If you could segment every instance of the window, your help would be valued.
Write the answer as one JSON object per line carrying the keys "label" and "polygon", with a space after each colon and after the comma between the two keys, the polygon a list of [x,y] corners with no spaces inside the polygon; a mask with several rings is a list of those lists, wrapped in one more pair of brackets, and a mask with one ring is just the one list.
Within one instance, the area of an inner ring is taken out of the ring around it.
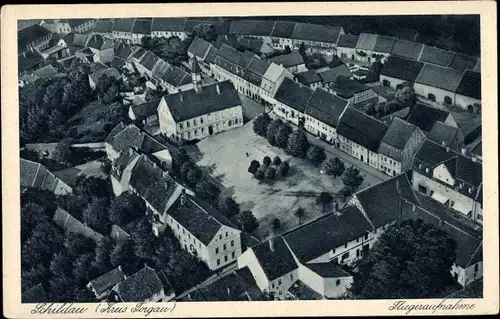
{"label": "window", "polygon": [[368,234],[369,233],[365,234],[365,236],[364,237],[366,241],[368,238]]}
{"label": "window", "polygon": [[336,282],[336,286],[339,286],[341,281],[339,280],[341,279],[337,279]]}
{"label": "window", "polygon": [[227,245],[225,243],[223,246],[224,251],[225,250],[227,250]]}
{"label": "window", "polygon": [[451,97],[447,96],[445,96],[444,99],[444,103],[447,104],[451,105],[452,103],[452,101]]}
{"label": "window", "polygon": [[358,239],[357,237],[356,242],[359,243],[359,238]]}
{"label": "window", "polygon": [[217,246],[215,249],[215,253],[218,254],[219,253],[219,249]]}
{"label": "window", "polygon": [[188,139],[189,138],[191,137],[191,132],[187,132]]}
{"label": "window", "polygon": [[274,290],[275,286],[274,281],[272,284],[272,287]]}
{"label": "window", "polygon": [[179,224],[177,224],[177,228],[179,231]]}
{"label": "window", "polygon": [[219,238],[222,239],[222,234],[220,234]]}
{"label": "window", "polygon": [[228,237],[228,232],[227,233],[226,231],[225,236]]}
{"label": "window", "polygon": [[347,248],[347,242],[344,247]]}
{"label": "window", "polygon": [[427,168],[425,170],[427,174],[429,172],[429,168]]}
{"label": "window", "polygon": [[235,257],[235,252],[232,252],[232,259],[236,258]]}
{"label": "window", "polygon": [[217,265],[220,265],[220,259],[217,259]]}
{"label": "window", "polygon": [[226,254],[224,257],[225,262],[229,261],[228,260],[228,256]]}
{"label": "window", "polygon": [[281,279],[278,279],[278,285],[281,285]]}
{"label": "window", "polygon": [[231,243],[231,247],[235,246],[234,245],[234,240],[232,240]]}
{"label": "window", "polygon": [[478,270],[478,264],[475,264],[474,268],[474,272],[477,272]]}
{"label": "window", "polygon": [[204,122],[203,118],[200,118],[200,123],[203,124]]}
{"label": "window", "polygon": [[198,130],[196,128],[195,132],[195,136],[198,136]]}
{"label": "window", "polygon": [[344,254],[343,254],[341,258],[342,258],[342,261],[344,261],[349,258],[349,252],[348,252]]}
{"label": "window", "polygon": [[186,121],[186,127],[190,128],[188,127],[190,127],[190,122],[188,121]]}
{"label": "window", "polygon": [[468,193],[472,193],[472,188],[469,187],[468,191],[470,192]]}
{"label": "window", "polygon": [[204,134],[204,128],[201,128],[201,133]]}
{"label": "window", "polygon": [[196,126],[197,125],[196,120],[195,118],[193,121],[193,126]]}
{"label": "window", "polygon": [[185,229],[182,230],[183,234],[185,234]]}

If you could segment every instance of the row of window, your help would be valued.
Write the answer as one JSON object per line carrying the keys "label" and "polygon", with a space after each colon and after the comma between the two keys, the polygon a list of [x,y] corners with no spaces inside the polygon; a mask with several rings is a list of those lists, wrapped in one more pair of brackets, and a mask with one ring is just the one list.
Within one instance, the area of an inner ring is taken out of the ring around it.
{"label": "row of window", "polygon": [[[226,251],[227,249],[227,244],[223,244],[223,251]],[[219,247],[216,247],[215,250],[215,254],[218,254],[219,252]],[[230,246],[233,247],[234,247],[235,243],[234,244],[234,240],[231,240]],[[226,238],[227,236],[227,231],[226,233]],[[219,236],[222,238],[222,235]]]}
{"label": "row of window", "polygon": [[[234,260],[236,258],[234,250],[231,254],[231,259]],[[225,255],[224,258],[224,262],[228,262],[229,259],[227,255]],[[221,262],[221,259],[217,259],[217,266],[220,266]]]}

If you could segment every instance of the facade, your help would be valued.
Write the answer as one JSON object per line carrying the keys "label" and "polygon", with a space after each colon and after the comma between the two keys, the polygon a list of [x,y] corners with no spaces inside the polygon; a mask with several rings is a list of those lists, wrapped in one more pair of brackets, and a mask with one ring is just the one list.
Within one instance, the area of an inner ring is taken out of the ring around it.
{"label": "facade", "polygon": [[449,68],[438,66],[439,65],[426,64],[422,69],[415,81],[414,88],[416,93],[434,102],[450,105],[455,105],[454,94],[461,80],[463,72]]}
{"label": "facade", "polygon": [[50,31],[38,24],[35,24],[28,27],[18,30],[18,55],[28,51],[35,50],[41,51],[49,47],[52,36]]}
{"label": "facade", "polygon": [[90,32],[94,28],[96,21],[96,19],[65,19],[67,20],[72,32],[80,34],[84,34]]}
{"label": "facade", "polygon": [[378,101],[378,96],[374,89],[368,86],[346,77],[342,76],[338,76],[333,84],[328,89],[338,96],[349,101],[352,106],[357,105],[375,103]]}
{"label": "facade", "polygon": [[40,25],[48,30],[53,33],[62,34],[67,34],[71,32],[72,32],[72,30],[69,24],[67,19],[47,19],[41,21]]}
{"label": "facade", "polygon": [[163,37],[168,38],[174,36],[176,36],[183,40],[187,37],[187,33],[183,30],[186,22],[186,18],[153,18],[151,26],[151,37]]}
{"label": "facade", "polygon": [[421,71],[424,66],[424,63],[402,58],[397,56],[391,56],[384,65],[380,73],[380,81],[381,85],[389,87],[393,89],[397,89],[401,85],[406,82],[414,83]]}
{"label": "facade", "polygon": [[285,78],[293,79],[293,75],[288,70],[272,62],[262,77],[262,81],[260,87],[260,95],[264,104],[268,106],[273,105],[277,102],[274,98],[278,89]]}
{"label": "facade", "polygon": [[464,136],[461,130],[457,127],[452,126],[439,121],[434,124],[432,129],[428,134],[427,138],[445,147],[449,147],[453,150],[457,152],[462,152],[464,145]]}
{"label": "facade", "polygon": [[277,64],[282,66],[293,74],[301,73],[309,70],[305,67],[305,62],[301,54],[297,51],[286,54],[281,55],[268,59],[269,62]]}

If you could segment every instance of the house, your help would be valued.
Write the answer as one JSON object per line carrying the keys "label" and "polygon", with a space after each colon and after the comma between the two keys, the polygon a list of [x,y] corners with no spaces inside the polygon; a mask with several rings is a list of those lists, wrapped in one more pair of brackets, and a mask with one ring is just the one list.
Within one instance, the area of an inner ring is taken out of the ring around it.
{"label": "house", "polygon": [[201,87],[201,73],[193,73],[193,83],[194,89],[169,95],[162,98],[158,108],[158,114],[160,125],[160,132],[166,137],[171,138],[179,142],[199,139],[243,125],[243,116],[241,102],[233,84],[229,81],[224,81],[203,87]]}
{"label": "house", "polygon": [[159,60],[159,56],[158,58],[153,52],[148,51],[141,57],[142,58],[134,63],[134,64],[140,75],[145,75],[148,79],[152,77],[152,72],[155,65]]}
{"label": "house", "polygon": [[113,60],[114,56],[114,52],[115,50],[113,40],[109,39],[97,34],[93,34],[87,41],[86,45],[91,51],[95,53],[94,62],[107,63]]}
{"label": "house", "polygon": [[198,37],[195,37],[192,42],[188,50],[188,54],[191,64],[194,57],[196,58],[202,72],[211,76],[212,76],[211,72],[210,63],[213,63],[213,59],[215,58],[214,54],[216,54],[217,49],[210,43]]}
{"label": "house", "polygon": [[455,104],[455,92],[462,78],[462,72],[453,69],[431,64],[425,64],[415,81],[414,86],[415,92],[419,95],[423,96],[432,101],[449,105]]}
{"label": "house", "polygon": [[468,144],[472,142],[478,138],[481,135],[482,127],[481,115],[472,114],[467,112],[450,112],[451,118],[449,123],[458,127],[464,137],[464,143]]}
{"label": "house", "polygon": [[377,168],[379,167],[378,158],[378,149],[385,133],[387,130],[387,125],[353,108],[346,108],[339,121],[337,128],[337,132],[340,142],[340,149],[343,151],[373,167]]}
{"label": "house", "polygon": [[66,42],[65,42],[63,38],[59,39],[55,45],[50,46],[47,48],[39,52],[45,60],[57,60],[68,56],[68,50]]}
{"label": "house", "polygon": [[320,88],[322,85],[322,80],[320,76],[314,71],[308,71],[297,74],[296,77],[297,81],[303,84],[304,85],[308,86],[312,89]]}
{"label": "house", "polygon": [[[448,67],[461,71],[469,70],[474,71],[475,66],[478,64],[479,59],[476,57],[465,55],[456,52],[452,60],[448,66]],[[479,71],[476,72],[480,72],[480,69]]]}
{"label": "house", "polygon": [[63,34],[67,34],[71,32],[72,32],[72,30],[67,19],[45,19],[44,21],[43,19],[40,25],[48,30],[52,33]]}
{"label": "house", "polygon": [[89,74],[89,81],[90,87],[94,90],[96,89],[98,82],[101,77],[105,75],[110,78],[117,80],[119,80],[122,78],[120,73],[116,69],[112,68],[108,68],[108,69],[97,71],[91,74]]}
{"label": "house", "polygon": [[386,86],[372,86],[373,90],[375,91],[378,96],[378,102],[390,103],[394,103],[396,99],[396,91]]}
{"label": "house", "polygon": [[185,250],[196,256],[206,264],[210,270],[215,270],[225,266],[235,261],[242,254],[241,237],[241,231],[226,218],[207,203],[183,191],[173,203],[167,211],[166,223],[179,241],[180,245]]}
{"label": "house", "polygon": [[174,36],[176,36],[183,40],[188,36],[184,30],[184,26],[186,22],[186,18],[168,17],[161,18],[153,18],[151,26],[151,37],[163,37],[168,38]]}
{"label": "house", "polygon": [[97,20],[92,30],[92,33],[95,34],[100,35],[104,37],[111,37],[112,35],[113,26],[113,22],[108,20]]}
{"label": "house", "polygon": [[463,75],[455,91],[454,104],[471,113],[480,113],[481,109],[481,73],[469,70],[466,70]]}
{"label": "house", "polygon": [[110,271],[92,280],[88,283],[86,287],[90,289],[95,295],[97,299],[101,300],[107,298],[111,291],[114,286],[127,278],[126,274],[122,270],[121,266],[118,266]]}
{"label": "house", "polygon": [[437,121],[428,135],[427,138],[445,147],[449,147],[456,152],[460,152],[464,145],[464,137],[460,129],[457,127],[452,126],[439,121]]}
{"label": "house", "polygon": [[288,54],[281,55],[268,59],[269,62],[277,64],[282,66],[293,74],[301,73],[307,71],[304,60],[302,56],[297,50]]}
{"label": "house", "polygon": [[386,132],[383,137],[378,149],[379,159],[379,165],[378,169],[391,176],[397,175],[410,169],[412,164],[412,160],[414,155],[418,150],[426,137],[424,133],[416,126],[405,121],[397,117],[394,117],[391,122]]}
{"label": "house", "polygon": [[64,233],[74,233],[79,234],[89,239],[92,239],[96,244],[104,238],[103,235],[95,231],[74,217],[66,211],[58,207],[55,212],[52,221],[58,226],[63,229]]}
{"label": "house", "polygon": [[336,45],[339,39],[340,35],[344,34],[344,31],[342,27],[332,27],[323,25],[304,23],[296,23],[292,37],[293,50],[298,50],[301,44],[304,43],[306,50],[310,53],[320,53],[326,55],[332,55],[336,54]]}
{"label": "house", "polygon": [[331,86],[336,82],[337,78],[341,76],[343,77],[352,78],[352,74],[348,67],[344,64],[335,67],[318,73],[322,81],[322,86],[326,89],[330,91]]}
{"label": "house", "polygon": [[398,39],[395,42],[391,53],[391,57],[398,57],[406,59],[411,60],[417,61],[418,60],[423,49],[424,45],[420,43]]}
{"label": "house", "polygon": [[482,224],[482,196],[478,196],[482,191],[482,164],[478,162],[474,159],[455,152],[448,147],[444,147],[430,140],[426,140],[414,157],[412,169],[413,169],[413,188],[420,193],[429,197],[433,200],[460,213],[475,222]]}
{"label": "house", "polygon": [[21,302],[24,303],[41,303],[48,302],[49,300],[47,292],[43,285],[41,283],[23,292],[21,298]]}
{"label": "house", "polygon": [[18,30],[17,34],[18,50],[17,50],[19,55],[29,51],[36,50],[40,51],[45,49],[49,47],[52,36],[50,31],[38,24],[34,24],[25,28]]}
{"label": "house", "polygon": [[444,67],[448,67],[452,61],[456,53],[426,45],[424,45],[421,53],[418,60],[421,62],[433,64]]}
{"label": "house", "polygon": [[70,55],[74,55],[77,51],[83,50],[86,46],[87,40],[88,42],[88,37],[85,35],[80,34],[71,32],[72,33],[65,34],[62,39],[66,44]]}
{"label": "house", "polygon": [[263,75],[260,87],[260,95],[262,99],[262,103],[266,106],[274,105],[277,102],[274,98],[278,89],[285,78],[293,79],[293,75],[285,68],[274,63],[271,63]]}
{"label": "house", "polygon": [[396,38],[387,36],[378,35],[376,43],[373,49],[372,58],[374,59],[373,61],[379,60],[383,63],[385,63],[390,56],[393,48],[396,41]]}
{"label": "house", "polygon": [[158,116],[157,110],[161,99],[157,99],[139,104],[134,104],[129,107],[128,117],[133,121],[136,121],[144,125],[148,125],[150,127],[159,127]]}
{"label": "house", "polygon": [[358,82],[347,77],[338,76],[336,80],[330,88],[330,91],[336,95],[344,99],[349,101],[351,105],[357,106],[355,105],[375,104],[378,100],[378,96],[376,92],[370,87],[364,84]]}
{"label": "house", "polygon": [[20,158],[20,182],[21,188],[26,188],[31,187],[46,190],[52,192],[57,195],[63,195],[68,194],[72,192],[72,188],[65,183],[57,177],[51,172],[43,165],[32,161]]}
{"label": "house", "polygon": [[112,33],[113,37],[120,40],[124,41],[124,42],[129,44],[134,43],[133,41],[132,30],[136,19],[134,18],[123,18],[119,19],[115,19],[113,26]]}
{"label": "house", "polygon": [[33,73],[39,78],[43,78],[48,79],[53,78],[59,75],[60,74],[57,69],[56,69],[51,65],[47,65],[37,70]]}
{"label": "house", "polygon": [[168,91],[169,94],[175,94],[179,92],[192,90],[193,88],[192,76],[190,74],[179,68],[174,66],[170,66],[160,78],[156,78],[161,86]]}
{"label": "house", "polygon": [[430,132],[434,126],[436,122],[440,121],[451,126],[457,126],[456,122],[452,115],[448,112],[444,110],[440,109],[421,103],[417,103],[408,115],[406,121],[418,127],[426,134]]}
{"label": "house", "polygon": [[393,89],[397,89],[401,85],[406,82],[414,83],[420,73],[424,65],[423,63],[402,58],[393,56],[391,56],[384,65],[380,73],[380,83],[384,86],[389,87]]}
{"label": "house", "polygon": [[96,19],[66,19],[70,27],[72,32],[82,34],[87,33],[91,31],[95,25],[96,21]]}
{"label": "house", "polygon": [[482,141],[481,137],[477,138],[477,139],[466,146],[466,150],[471,157],[475,158],[480,161],[482,161]]}
{"label": "house", "polygon": [[172,295],[167,295],[165,290],[166,290],[163,283],[154,269],[149,267],[145,263],[144,268],[127,277],[112,288],[112,301],[117,302],[168,302],[172,297]]}
{"label": "house", "polygon": [[274,113],[288,121],[298,126],[305,124],[305,118],[304,114],[306,109],[307,103],[313,94],[314,91],[300,83],[296,82],[289,78],[285,78],[277,90],[274,99],[276,101],[273,110]]}
{"label": "house", "polygon": [[33,50],[33,51],[30,50],[18,55],[18,74],[21,75],[27,73],[31,73],[36,70],[40,68],[45,64],[45,60],[41,54],[37,51]]}
{"label": "house", "polygon": [[373,34],[361,33],[358,40],[356,47],[356,60],[366,62],[369,64],[376,60],[372,55],[375,54],[374,49],[377,42],[378,36],[377,34]]}
{"label": "house", "polygon": [[[301,283],[305,286],[311,289],[320,296],[326,298],[336,298],[341,297],[347,294],[347,288],[353,283],[353,275],[345,270],[335,262],[325,262],[323,263],[311,263],[299,266],[299,279],[289,290],[289,294],[293,294],[296,299],[301,299],[299,294],[294,293],[294,286]],[[313,299],[321,299],[319,298],[310,298]]]}
{"label": "house", "polygon": [[144,36],[151,36],[152,18],[136,18],[131,31],[132,37],[132,43],[140,45],[141,41]]}
{"label": "house", "polygon": [[359,36],[343,34],[339,36],[339,40],[337,44],[337,55],[343,60],[355,60],[357,59],[356,48],[359,38]]}

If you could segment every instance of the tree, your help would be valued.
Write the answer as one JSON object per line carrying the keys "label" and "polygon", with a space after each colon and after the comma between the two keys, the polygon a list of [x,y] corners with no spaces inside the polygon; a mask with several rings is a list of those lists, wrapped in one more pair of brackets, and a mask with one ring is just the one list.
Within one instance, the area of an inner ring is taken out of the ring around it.
{"label": "tree", "polygon": [[200,197],[206,200],[212,200],[216,199],[220,192],[220,191],[215,185],[211,183],[206,180],[202,180],[196,184],[196,191]]}
{"label": "tree", "polygon": [[267,133],[267,128],[269,124],[271,121],[271,119],[267,113],[260,113],[254,120],[253,126],[253,130],[257,135],[265,137]]}
{"label": "tree", "polygon": [[237,215],[240,211],[240,207],[238,203],[231,197],[227,197],[220,199],[218,203],[218,209],[224,214],[228,217],[231,217]]}
{"label": "tree", "polygon": [[92,266],[96,268],[101,273],[107,272],[112,267],[110,257],[113,250],[113,243],[110,239],[105,237],[97,243],[95,250],[95,257]]}
{"label": "tree", "polygon": [[290,166],[288,162],[282,162],[277,168],[276,173],[278,177],[283,177],[287,175],[289,171]]}
{"label": "tree", "polygon": [[291,127],[285,124],[282,124],[277,130],[277,132],[275,138],[276,146],[286,149],[287,147],[289,137],[292,132],[293,131]]}
{"label": "tree", "polygon": [[61,163],[66,165],[70,164],[71,150],[70,151],[71,145],[71,139],[65,139],[58,143],[53,153],[52,152],[52,157],[57,161]]}
{"label": "tree", "polygon": [[191,171],[193,169],[194,165],[191,161],[186,161],[188,162],[183,163],[180,168],[180,173],[181,177],[183,180],[187,180],[187,176],[190,170]]}
{"label": "tree", "polygon": [[65,235],[64,244],[66,251],[67,255],[71,257],[71,258],[75,258],[85,253],[94,253],[96,248],[96,244],[93,240],[82,235],[74,232],[70,232]]}
{"label": "tree", "polygon": [[257,228],[259,224],[257,220],[251,211],[246,210],[239,213],[237,219],[240,226],[243,231],[251,233],[253,231]]}
{"label": "tree", "polygon": [[75,302],[86,303],[97,302],[95,296],[88,288],[84,287],[75,287],[72,293],[73,295],[73,300],[71,301]]}
{"label": "tree", "polygon": [[367,256],[359,264],[359,271],[354,277],[352,291],[358,298],[367,299],[388,299],[435,298],[439,297],[445,287],[453,282],[450,270],[456,258],[455,252],[456,244],[446,232],[420,220],[407,220],[389,227],[381,236]]}
{"label": "tree", "polygon": [[274,179],[276,176],[276,168],[269,166],[266,170],[264,176],[267,182],[274,180]]}
{"label": "tree", "polygon": [[88,226],[94,230],[103,234],[107,234],[109,231],[110,225],[111,227],[108,212],[109,208],[108,199],[106,198],[101,198],[93,197],[87,206],[84,210],[82,216],[82,220],[84,224]]}
{"label": "tree", "polygon": [[156,238],[152,231],[152,225],[147,219],[143,218],[134,226],[130,239],[134,243],[135,255],[142,257],[152,257],[155,252],[155,246]]}
{"label": "tree", "polygon": [[111,252],[110,259],[111,264],[115,267],[127,265],[133,263],[135,255],[134,246],[134,242],[130,239],[126,239],[128,240],[121,241],[117,243],[114,246]]}
{"label": "tree", "polygon": [[68,276],[53,276],[49,283],[50,289],[48,289],[49,300],[55,302],[73,302],[73,290],[77,283],[72,277]]}
{"label": "tree", "polygon": [[316,200],[316,204],[321,205],[322,205],[323,211],[324,213],[326,209],[326,205],[328,205],[333,199],[333,197],[327,192],[321,192],[317,199]]}
{"label": "tree", "polygon": [[73,268],[72,266],[73,260],[72,256],[69,256],[66,252],[62,252],[54,255],[50,263],[50,271],[54,277],[62,277],[69,276],[71,273]]}
{"label": "tree", "polygon": [[396,95],[396,100],[398,104],[399,104],[401,108],[405,108],[407,107],[411,109],[415,106],[417,102],[417,98],[413,84],[412,84],[408,82],[403,83],[403,84],[401,89],[397,90]]}
{"label": "tree", "polygon": [[118,196],[112,199],[110,206],[109,213],[109,218],[111,222],[117,225],[124,225],[144,215],[146,210],[146,206],[143,200],[136,195],[129,192],[123,192]]}
{"label": "tree", "polygon": [[352,188],[348,186],[344,186],[340,191],[340,193],[344,198],[344,199],[351,195],[353,193],[353,189]]}
{"label": "tree", "polygon": [[312,162],[315,166],[317,166],[323,162],[326,158],[326,155],[323,147],[316,145],[310,145],[312,146],[308,148],[307,153],[307,159]]}
{"label": "tree", "polygon": [[376,59],[376,61],[372,63],[369,70],[368,77],[371,81],[378,81],[379,79],[380,73],[382,69],[383,65],[380,60],[381,59]]}
{"label": "tree", "polygon": [[74,260],[72,274],[76,281],[82,286],[86,285],[87,283],[98,275],[99,273],[96,268],[92,266],[92,262],[94,259],[94,254],[90,251],[79,256]]}
{"label": "tree", "polygon": [[309,148],[309,143],[305,134],[301,129],[299,129],[290,134],[287,145],[286,152],[291,155],[295,157],[299,157],[303,158],[306,156],[308,148]]}
{"label": "tree", "polygon": [[68,195],[63,195],[58,197],[57,201],[60,207],[65,210],[71,215],[77,219],[81,220],[81,217],[83,210],[86,206],[87,202],[86,198],[82,196],[78,196],[73,194],[66,194]]}
{"label": "tree", "polygon": [[305,209],[304,209],[302,207],[298,207],[294,214],[298,218],[299,224],[302,224],[302,220],[306,213]]}
{"label": "tree", "polygon": [[261,166],[259,169],[258,168],[254,174],[254,177],[258,180],[260,181],[264,179],[264,174],[265,170],[261,169],[265,166]]}
{"label": "tree", "polygon": [[279,156],[275,156],[277,157],[274,157],[273,162],[274,165],[279,166],[282,162],[281,158]]}
{"label": "tree", "polygon": [[89,199],[93,197],[100,198],[110,198],[110,191],[108,181],[104,179],[97,177],[92,176],[88,177],[84,175],[80,175],[82,176],[78,176],[76,183],[75,192],[76,194],[81,195]]}
{"label": "tree", "polygon": [[266,129],[266,137],[268,141],[271,145],[276,146],[276,137],[279,127],[283,125],[283,121],[281,119],[277,119],[272,121],[268,124],[268,125]]}
{"label": "tree", "polygon": [[141,39],[141,45],[144,49],[149,50],[151,50],[153,47],[154,41],[152,37],[148,36],[143,36]]}
{"label": "tree", "polygon": [[283,54],[288,54],[292,53],[292,52],[289,46],[287,44],[284,49]]}
{"label": "tree", "polygon": [[298,52],[303,56],[304,60],[305,60],[307,56],[306,53],[306,49],[304,43],[305,42],[301,42],[301,44],[299,46]]}
{"label": "tree", "polygon": [[356,167],[351,166],[344,171],[342,178],[344,185],[351,188],[352,190],[356,190],[362,183],[364,179],[361,175],[359,169],[355,168]]}
{"label": "tree", "polygon": [[192,37],[197,36],[203,39],[208,42],[211,42],[216,40],[218,36],[217,31],[214,25],[212,24],[202,23],[204,24],[199,24],[194,27],[192,33]]}
{"label": "tree", "polygon": [[345,166],[344,162],[337,157],[333,157],[335,158],[330,158],[325,164],[323,167],[324,172],[329,175],[334,177],[335,180],[337,176],[342,176],[342,175],[345,169]]}
{"label": "tree", "polygon": [[198,167],[194,166],[193,166],[191,170],[187,173],[186,179],[189,185],[196,185],[196,184],[200,179],[202,176],[201,170]]}
{"label": "tree", "polygon": [[252,174],[254,174],[260,166],[260,163],[256,160],[252,160],[252,161],[248,169],[248,172]]}
{"label": "tree", "polygon": [[34,264],[30,269],[21,271],[21,279],[22,291],[24,292],[29,289],[41,283],[45,283],[50,279],[51,273],[41,264]]}
{"label": "tree", "polygon": [[23,242],[31,236],[32,231],[36,225],[44,221],[48,221],[48,217],[45,210],[43,206],[33,202],[28,202],[21,206],[21,237]]}
{"label": "tree", "polygon": [[172,168],[175,172],[179,173],[182,165],[187,162],[191,162],[191,159],[184,148],[172,148],[170,151],[172,158]]}
{"label": "tree", "polygon": [[263,159],[263,165],[268,166],[272,163],[270,162],[272,162],[270,157],[269,156],[265,156]]}

